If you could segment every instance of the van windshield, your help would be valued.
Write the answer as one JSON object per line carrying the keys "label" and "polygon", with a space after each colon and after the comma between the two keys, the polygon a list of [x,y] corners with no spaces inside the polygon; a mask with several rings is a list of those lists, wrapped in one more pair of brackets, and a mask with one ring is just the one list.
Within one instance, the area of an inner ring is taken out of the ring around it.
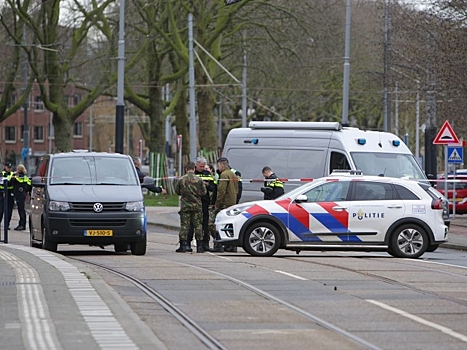
{"label": "van windshield", "polygon": [[357,169],[362,171],[364,175],[370,175],[391,177],[400,178],[405,177],[411,179],[427,180],[427,179],[420,167],[416,162],[414,158],[411,154],[367,152],[351,152],[351,156]]}
{"label": "van windshield", "polygon": [[66,158],[66,157],[55,158],[51,167],[50,182],[51,185],[115,185],[130,186],[139,185],[139,181],[136,175],[133,163],[130,159],[125,158],[107,157],[94,157],[88,156],[78,157],[75,156]]}

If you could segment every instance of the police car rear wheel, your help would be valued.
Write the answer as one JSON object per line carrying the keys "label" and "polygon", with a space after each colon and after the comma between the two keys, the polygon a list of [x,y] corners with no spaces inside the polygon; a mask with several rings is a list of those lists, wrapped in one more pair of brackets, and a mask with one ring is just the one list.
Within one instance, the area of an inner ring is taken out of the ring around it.
{"label": "police car rear wheel", "polygon": [[405,258],[418,258],[424,253],[425,253],[428,247],[428,236],[423,228],[415,224],[405,224],[395,229],[391,237],[389,251],[390,254],[396,257]]}
{"label": "police car rear wheel", "polygon": [[280,235],[278,229],[273,225],[269,223],[265,222],[259,222],[252,225],[246,230],[244,238],[244,249],[250,254],[256,256],[271,256],[276,253],[279,247],[280,241]]}

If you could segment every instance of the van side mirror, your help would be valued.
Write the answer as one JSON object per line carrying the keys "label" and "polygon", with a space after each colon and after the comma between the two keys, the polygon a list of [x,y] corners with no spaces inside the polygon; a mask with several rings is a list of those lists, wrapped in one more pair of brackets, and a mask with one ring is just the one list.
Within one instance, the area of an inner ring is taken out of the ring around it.
{"label": "van side mirror", "polygon": [[154,178],[147,176],[146,175],[143,179],[143,183],[142,181],[141,186],[143,188],[147,188],[154,185],[154,181],[155,182]]}
{"label": "van side mirror", "polygon": [[34,187],[45,187],[45,182],[44,184],[43,180],[41,176],[33,176],[31,180],[31,185]]}

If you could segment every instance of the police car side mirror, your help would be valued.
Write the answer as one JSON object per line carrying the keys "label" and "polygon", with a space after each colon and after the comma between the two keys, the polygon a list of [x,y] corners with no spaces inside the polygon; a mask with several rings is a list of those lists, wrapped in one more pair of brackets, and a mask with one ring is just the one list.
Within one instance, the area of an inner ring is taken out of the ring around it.
{"label": "police car side mirror", "polygon": [[31,185],[34,187],[44,187],[45,185],[41,176],[33,176],[31,180]]}
{"label": "police car side mirror", "polygon": [[300,195],[295,198],[295,202],[297,203],[301,203],[306,202],[308,201],[308,197],[306,195],[302,194],[303,195]]}

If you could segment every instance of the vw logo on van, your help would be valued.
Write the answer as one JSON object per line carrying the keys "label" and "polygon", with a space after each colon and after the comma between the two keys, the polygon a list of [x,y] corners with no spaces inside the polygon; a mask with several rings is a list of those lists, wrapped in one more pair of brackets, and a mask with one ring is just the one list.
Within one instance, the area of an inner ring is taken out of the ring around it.
{"label": "vw logo on van", "polygon": [[93,210],[98,213],[103,211],[103,205],[100,203],[95,203],[93,206]]}

